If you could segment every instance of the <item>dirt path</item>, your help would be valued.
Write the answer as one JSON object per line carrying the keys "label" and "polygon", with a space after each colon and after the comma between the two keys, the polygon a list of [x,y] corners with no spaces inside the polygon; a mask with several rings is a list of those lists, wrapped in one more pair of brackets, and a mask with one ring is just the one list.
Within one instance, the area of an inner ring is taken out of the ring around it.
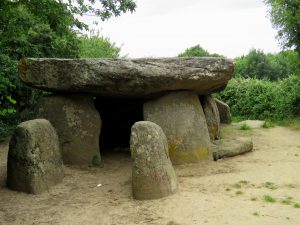
{"label": "dirt path", "polygon": [[[68,224],[73,225],[90,224],[110,225],[131,224],[188,225],[192,224],[227,225],[244,225],[248,224],[265,225],[300,224],[300,208],[295,208],[293,204],[300,203],[300,131],[292,131],[287,128],[278,127],[267,129],[257,129],[250,131],[233,131],[244,136],[252,136],[254,143],[254,151],[248,154],[204,164],[193,164],[175,167],[180,183],[180,189],[179,193],[163,199],[147,201],[137,201],[132,199],[131,188],[131,180],[130,156],[125,153],[112,153],[104,158],[105,167],[101,169],[91,168],[65,167],[65,177],[64,181],[47,192],[40,195],[31,195],[8,190],[5,186],[7,144],[0,143],[0,224]],[[276,203],[271,203],[264,200],[263,195],[269,195],[268,200],[276,199]],[[226,136],[232,128],[226,127],[224,136]],[[284,199],[286,204],[280,202]],[[96,186],[101,183],[101,187]]]}

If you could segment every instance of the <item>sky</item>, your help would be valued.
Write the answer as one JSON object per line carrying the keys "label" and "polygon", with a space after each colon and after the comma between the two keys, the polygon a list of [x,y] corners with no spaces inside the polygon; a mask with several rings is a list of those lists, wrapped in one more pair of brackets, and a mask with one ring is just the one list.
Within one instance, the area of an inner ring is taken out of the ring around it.
{"label": "sky", "polygon": [[225,56],[229,58],[234,58],[248,53],[251,48],[261,49],[266,52],[274,53],[280,51],[278,43],[276,39],[276,30],[273,29],[267,13],[267,7],[262,0],[157,0],[137,0],[137,7],[134,13],[127,13],[120,16],[97,24],[91,24],[97,18],[89,17],[85,17],[84,21],[90,24],[93,29],[100,32],[100,35],[107,37],[118,46],[121,46],[121,55],[126,55],[131,58],[146,57],[169,57],[176,56],[187,48],[200,44],[199,45],[211,53],[217,53]]}

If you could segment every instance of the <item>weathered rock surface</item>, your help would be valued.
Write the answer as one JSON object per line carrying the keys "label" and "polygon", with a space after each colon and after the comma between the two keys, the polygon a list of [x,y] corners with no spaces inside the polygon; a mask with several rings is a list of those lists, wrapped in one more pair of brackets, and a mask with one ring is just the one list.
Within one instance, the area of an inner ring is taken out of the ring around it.
{"label": "weathered rock surface", "polygon": [[208,96],[203,96],[202,103],[202,105],[206,120],[209,133],[211,141],[212,140],[219,139],[220,137],[220,118],[218,109],[216,103],[214,99],[211,95],[206,95]]}
{"label": "weathered rock surface", "polygon": [[37,105],[36,112],[36,118],[44,118],[49,120],[55,128],[58,134],[59,140],[61,145],[63,158],[64,163],[77,165],[84,164],[88,164],[99,165],[101,161],[99,147],[99,139],[101,127],[101,119],[97,110],[95,109],[92,97],[85,95],[66,95],[62,96],[47,96],[41,98]]}
{"label": "weathered rock surface", "polygon": [[231,118],[230,107],[225,103],[220,100],[216,99],[215,98],[216,105],[217,105],[220,117],[220,121],[221,123],[230,124],[231,122]]}
{"label": "weathered rock surface", "polygon": [[132,185],[134,198],[143,200],[144,199],[156,199],[170,195],[176,192],[178,188],[178,184],[176,176],[169,157],[167,140],[165,135],[160,127],[152,122],[144,121],[140,122],[136,122],[133,126],[131,132],[130,146],[133,163],[132,164]]}
{"label": "weathered rock surface", "polygon": [[61,155],[58,138],[55,130],[48,120],[41,119],[37,119],[24,122],[18,125],[14,132],[10,141],[7,166],[7,186],[14,190],[37,194],[42,192],[61,181],[63,177],[63,168]]}
{"label": "weathered rock surface", "polygon": [[144,120],[153,122],[159,125],[163,130],[168,140],[169,152],[170,157],[173,164],[181,164],[200,161],[203,160],[211,159],[210,144],[210,140],[208,130],[204,113],[197,94],[190,91],[180,91],[178,92],[173,92],[154,100],[149,101],[144,104]]}
{"label": "weathered rock surface", "polygon": [[241,138],[229,139],[225,139],[214,141],[213,150],[213,154],[214,160],[218,160],[218,159],[227,157],[231,157],[246,153],[252,151],[253,147],[253,143],[251,139],[252,138],[239,137]]}
{"label": "weathered rock surface", "polygon": [[30,58],[21,60],[19,64],[19,73],[21,80],[30,86],[43,90],[57,92],[70,92],[91,93],[98,96],[125,97],[138,97],[157,96],[171,90],[192,90],[199,94],[205,95],[215,91],[223,89],[232,76],[234,68],[233,62],[223,58],[202,58],[152,58],[130,59],[50,59],[44,58],[38,59]]}

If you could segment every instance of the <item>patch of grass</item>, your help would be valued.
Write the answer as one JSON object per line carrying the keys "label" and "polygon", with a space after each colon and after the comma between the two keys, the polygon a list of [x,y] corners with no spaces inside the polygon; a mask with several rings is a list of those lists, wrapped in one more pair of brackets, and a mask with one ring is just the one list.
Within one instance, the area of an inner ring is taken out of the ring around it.
{"label": "patch of grass", "polygon": [[295,203],[294,206],[294,208],[300,208],[300,204],[299,203]]}
{"label": "patch of grass", "polygon": [[257,197],[253,197],[249,200],[253,201],[257,201],[258,200]]}
{"label": "patch of grass", "polygon": [[289,127],[294,130],[300,130],[300,117],[295,118],[286,120],[284,120],[278,121],[275,123],[281,126],[285,126]]}
{"label": "patch of grass", "polygon": [[241,191],[236,191],[236,193],[234,194],[238,195],[242,195],[244,193]]}
{"label": "patch of grass", "polygon": [[233,188],[240,189],[242,187],[240,183],[236,183],[232,185]]}
{"label": "patch of grass", "polygon": [[242,181],[239,181],[239,183],[244,185],[249,184],[249,181],[244,180],[240,180]]}
{"label": "patch of grass", "polygon": [[231,191],[231,189],[230,188],[226,188],[225,191]]}
{"label": "patch of grass", "polygon": [[271,203],[275,203],[277,200],[273,197],[269,195],[264,195],[263,197],[264,201]]}
{"label": "patch of grass", "polygon": [[244,130],[244,131],[253,129],[250,127],[252,126],[250,126],[246,123],[244,123],[240,125],[240,130]]}
{"label": "patch of grass", "polygon": [[278,187],[275,183],[271,182],[266,182],[262,184],[264,185],[263,186],[266,188],[273,190],[277,189]]}
{"label": "patch of grass", "polygon": [[232,116],[232,121],[233,123],[237,123],[247,119],[246,117],[236,116]]}
{"label": "patch of grass", "polygon": [[262,125],[261,127],[264,128],[268,128],[275,127],[275,124],[271,121],[265,121]]}
{"label": "patch of grass", "polygon": [[253,215],[255,216],[259,216],[259,213],[258,212],[254,212]]}
{"label": "patch of grass", "polygon": [[293,198],[289,197],[284,199],[280,202],[283,204],[287,205],[291,205],[292,203],[292,199]]}

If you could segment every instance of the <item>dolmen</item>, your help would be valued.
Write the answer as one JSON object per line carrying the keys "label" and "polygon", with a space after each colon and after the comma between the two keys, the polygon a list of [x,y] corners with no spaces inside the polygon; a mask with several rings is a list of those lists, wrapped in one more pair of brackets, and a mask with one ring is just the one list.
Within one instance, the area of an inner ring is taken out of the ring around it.
{"label": "dolmen", "polygon": [[61,180],[63,176],[63,164],[101,166],[100,146],[107,148],[125,143],[130,149],[132,160],[132,186],[134,198],[141,200],[161,198],[176,193],[178,189],[178,182],[173,165],[215,160],[244,152],[250,142],[240,141],[245,148],[236,145],[233,153],[229,142],[216,140],[220,139],[220,123],[231,123],[230,108],[224,103],[214,98],[211,93],[223,90],[233,75],[234,65],[232,61],[224,58],[210,57],[174,58],[109,59],[61,59],[39,58],[22,58],[19,63],[19,75],[21,80],[30,87],[49,92],[38,100],[35,111],[36,119],[19,125],[12,138],[9,151],[7,184],[11,189],[33,193],[40,193]]}
{"label": "dolmen", "polygon": [[[132,105],[121,103],[132,100],[141,103],[141,107],[137,107],[140,117],[126,121],[129,128],[123,129],[130,133],[131,126],[137,121],[149,121],[160,126],[167,139],[169,156],[172,164],[182,164],[213,159],[211,141],[219,138],[220,130],[220,120],[231,121],[219,115],[220,104],[210,94],[223,90],[233,75],[234,65],[232,61],[224,58],[205,57],[179,58],[168,58],[113,59],[61,59],[39,58],[24,58],[19,61],[19,75],[22,81],[30,87],[45,91],[51,92],[52,94],[41,98],[36,109],[36,118],[43,118],[49,120],[56,130],[58,135],[64,163],[77,165],[86,164],[98,164],[101,160],[99,145],[99,136],[105,136],[104,127],[111,127],[106,117],[113,116],[112,120],[120,121],[125,114],[134,114],[135,107],[130,111]],[[109,112],[105,112],[106,107],[116,106],[115,102],[122,104],[122,108],[114,108]],[[113,130],[107,138],[114,142],[114,135],[122,128]],[[130,134],[125,134],[129,145]],[[101,103],[94,105],[95,99]],[[226,106],[222,110],[226,112]],[[231,114],[227,112],[225,117]]]}

